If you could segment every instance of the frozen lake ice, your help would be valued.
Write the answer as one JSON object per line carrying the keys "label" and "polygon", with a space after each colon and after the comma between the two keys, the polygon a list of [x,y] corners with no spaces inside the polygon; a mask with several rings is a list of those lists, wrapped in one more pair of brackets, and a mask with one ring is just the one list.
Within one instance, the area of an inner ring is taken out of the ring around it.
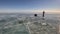
{"label": "frozen lake ice", "polygon": [[[12,15],[8,14],[4,15],[0,15],[0,34],[57,34],[58,30],[57,32],[56,27],[58,24],[59,23],[60,23],[59,19],[60,17],[57,16],[60,16],[60,15],[54,15],[50,14],[52,15],[47,15],[45,16],[45,20],[42,20],[42,18],[40,14],[38,17],[34,17],[32,13],[32,15],[30,14],[31,15],[27,14],[29,15],[25,14],[27,15],[22,14],[24,15],[16,14]],[[48,24],[48,25],[47,26],[47,24]]]}

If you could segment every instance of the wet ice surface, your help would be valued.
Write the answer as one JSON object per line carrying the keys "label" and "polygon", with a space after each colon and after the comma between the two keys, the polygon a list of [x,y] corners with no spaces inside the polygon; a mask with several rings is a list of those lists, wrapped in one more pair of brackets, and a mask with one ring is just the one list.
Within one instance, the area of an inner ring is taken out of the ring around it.
{"label": "wet ice surface", "polygon": [[[28,30],[25,25],[24,25],[22,21],[24,20],[21,20],[21,22],[18,18],[19,17],[11,16],[13,17],[9,16],[3,16],[5,17],[1,17],[0,24],[0,34],[29,34]],[[20,21],[20,23],[18,22]]]}
{"label": "wet ice surface", "polygon": [[5,27],[1,29],[3,30],[0,30],[1,31],[0,34],[28,34],[28,31],[24,25],[23,24],[21,25],[17,25],[9,27]]}
{"label": "wet ice surface", "polygon": [[55,28],[54,26],[47,24],[49,23],[38,23],[37,22],[29,24],[30,32],[32,34],[57,34],[56,26]]}
{"label": "wet ice surface", "polygon": [[44,18],[46,19],[44,20],[43,21],[41,17],[31,17],[27,16],[29,17],[23,16],[25,17],[19,17],[18,15],[18,17],[14,15],[15,16],[11,16],[7,15],[9,16],[4,16],[0,17],[0,34],[57,34],[56,26],[59,21],[54,19],[50,19],[46,18],[48,19]]}

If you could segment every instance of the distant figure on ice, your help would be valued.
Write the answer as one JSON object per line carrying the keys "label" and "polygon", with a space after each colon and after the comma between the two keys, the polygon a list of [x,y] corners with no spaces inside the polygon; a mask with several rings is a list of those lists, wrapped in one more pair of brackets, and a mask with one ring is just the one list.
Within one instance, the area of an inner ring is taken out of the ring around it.
{"label": "distant figure on ice", "polygon": [[43,18],[41,19],[45,20],[44,16],[45,18],[45,11],[43,11],[43,15],[42,16]]}
{"label": "distant figure on ice", "polygon": [[34,14],[35,17],[37,17],[37,14]]}
{"label": "distant figure on ice", "polygon": [[45,11],[43,11],[43,13],[42,17],[45,17]]}

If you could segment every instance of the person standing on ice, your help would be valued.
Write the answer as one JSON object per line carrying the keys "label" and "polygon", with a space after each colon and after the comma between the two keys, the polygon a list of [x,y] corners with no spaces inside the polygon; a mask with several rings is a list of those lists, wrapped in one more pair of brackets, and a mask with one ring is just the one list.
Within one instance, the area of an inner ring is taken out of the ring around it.
{"label": "person standing on ice", "polygon": [[42,18],[44,21],[45,19],[44,20],[45,15],[45,11],[43,11]]}
{"label": "person standing on ice", "polygon": [[45,15],[45,11],[43,11],[43,14],[42,16],[44,19]]}

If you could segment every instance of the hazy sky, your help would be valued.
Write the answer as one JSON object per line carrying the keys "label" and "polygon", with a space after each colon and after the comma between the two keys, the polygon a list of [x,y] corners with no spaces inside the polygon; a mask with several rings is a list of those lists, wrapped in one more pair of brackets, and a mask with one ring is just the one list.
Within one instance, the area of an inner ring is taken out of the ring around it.
{"label": "hazy sky", "polygon": [[0,0],[0,13],[17,13],[15,12],[22,13],[26,13],[37,12],[38,13],[44,10],[47,12],[53,12],[57,13],[55,12],[59,13],[60,11],[60,0]]}

